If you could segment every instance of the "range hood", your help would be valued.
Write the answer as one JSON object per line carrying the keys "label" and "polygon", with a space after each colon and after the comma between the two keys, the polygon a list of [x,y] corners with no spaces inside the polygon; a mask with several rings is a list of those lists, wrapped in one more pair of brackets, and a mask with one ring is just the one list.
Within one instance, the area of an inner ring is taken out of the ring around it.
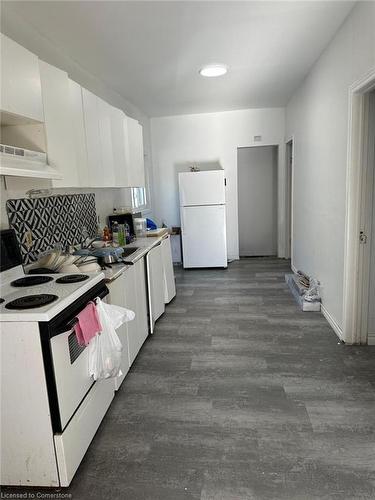
{"label": "range hood", "polygon": [[54,168],[49,165],[48,166],[46,153],[34,151],[18,147],[0,144],[0,175],[38,178],[51,179],[62,179],[62,175]]}

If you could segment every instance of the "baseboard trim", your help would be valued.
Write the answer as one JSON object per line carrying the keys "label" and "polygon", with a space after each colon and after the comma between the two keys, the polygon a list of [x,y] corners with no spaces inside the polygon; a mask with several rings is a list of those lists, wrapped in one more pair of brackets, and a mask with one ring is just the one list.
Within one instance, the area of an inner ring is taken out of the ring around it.
{"label": "baseboard trim", "polygon": [[321,306],[321,311],[324,316],[338,337],[340,341],[344,341],[342,328],[339,326],[336,320],[326,308],[322,303]]}

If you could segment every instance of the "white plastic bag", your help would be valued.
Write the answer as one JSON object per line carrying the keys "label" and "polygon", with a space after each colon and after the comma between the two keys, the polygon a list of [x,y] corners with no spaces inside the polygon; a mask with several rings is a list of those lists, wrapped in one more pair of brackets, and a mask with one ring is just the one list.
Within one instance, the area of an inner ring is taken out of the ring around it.
{"label": "white plastic bag", "polygon": [[89,373],[95,380],[121,376],[122,374],[120,367],[121,365],[122,345],[115,330],[125,322],[134,319],[135,315],[134,312],[121,307],[107,304],[98,299],[96,305],[99,318],[102,328],[101,333],[93,338],[89,344]]}

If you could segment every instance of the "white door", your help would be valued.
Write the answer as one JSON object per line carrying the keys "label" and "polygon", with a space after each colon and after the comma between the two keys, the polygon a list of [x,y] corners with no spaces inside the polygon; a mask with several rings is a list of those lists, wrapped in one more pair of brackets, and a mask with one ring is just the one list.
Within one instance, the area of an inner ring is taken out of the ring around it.
{"label": "white door", "polygon": [[165,312],[164,293],[164,279],[162,259],[161,243],[149,251],[146,256],[147,274],[149,309],[150,332],[153,333],[156,320]]}
{"label": "white door", "polygon": [[185,207],[181,208],[182,242],[183,250],[183,264],[184,268],[204,267],[227,267],[226,223],[225,205],[218,206],[196,207]]}
{"label": "white door", "polygon": [[166,304],[170,302],[174,298],[176,294],[176,289],[174,273],[172,257],[171,244],[171,240],[169,235],[163,239],[161,244],[162,250],[163,265],[164,281],[164,300]]}
{"label": "white door", "polygon": [[179,174],[180,206],[211,205],[225,204],[225,179],[223,170],[217,170],[213,171],[185,172]]}

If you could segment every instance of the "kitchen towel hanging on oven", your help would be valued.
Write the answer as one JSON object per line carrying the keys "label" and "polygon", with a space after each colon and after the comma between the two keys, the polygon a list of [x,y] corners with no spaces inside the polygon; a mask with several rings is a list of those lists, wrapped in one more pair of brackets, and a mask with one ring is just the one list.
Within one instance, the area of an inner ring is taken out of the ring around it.
{"label": "kitchen towel hanging on oven", "polygon": [[87,346],[92,338],[94,338],[97,334],[101,332],[102,328],[98,315],[95,303],[90,301],[82,311],[77,315],[76,319],[76,323],[74,324],[74,328],[78,343],[82,346],[84,345]]}
{"label": "kitchen towel hanging on oven", "polygon": [[103,379],[120,376],[122,375],[121,368],[122,345],[118,336],[115,330],[121,326],[125,322],[133,320],[135,316],[134,312],[122,307],[108,304],[98,298],[96,302],[96,308],[102,329],[100,334],[91,339],[89,346],[89,373],[94,380]]}

